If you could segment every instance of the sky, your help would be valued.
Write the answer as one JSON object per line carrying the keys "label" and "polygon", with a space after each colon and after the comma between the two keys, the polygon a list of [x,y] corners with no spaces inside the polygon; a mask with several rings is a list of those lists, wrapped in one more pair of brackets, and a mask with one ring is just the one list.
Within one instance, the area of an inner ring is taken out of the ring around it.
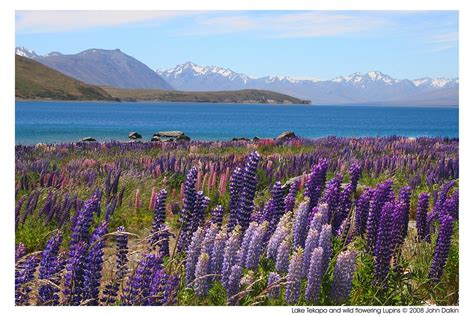
{"label": "sky", "polygon": [[23,46],[41,54],[57,51],[67,54],[74,54],[90,48],[119,49],[149,66],[153,70],[171,68],[188,61],[201,65],[212,65],[225,67],[252,77],[261,77],[269,75],[285,75],[293,77],[325,80],[358,72],[379,71],[398,79],[435,78],[443,77],[450,78],[458,77],[459,69],[458,11],[453,11],[16,11],[16,46]]}

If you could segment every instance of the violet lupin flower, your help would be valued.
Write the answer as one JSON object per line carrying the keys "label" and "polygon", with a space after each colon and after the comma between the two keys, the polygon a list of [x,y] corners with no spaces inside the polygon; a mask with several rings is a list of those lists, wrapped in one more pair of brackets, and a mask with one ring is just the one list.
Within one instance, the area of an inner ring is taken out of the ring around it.
{"label": "violet lupin flower", "polygon": [[249,224],[250,218],[251,213],[254,206],[254,202],[253,202],[256,189],[257,176],[256,175],[257,167],[261,157],[257,151],[253,151],[247,158],[246,164],[243,173],[243,185],[237,213],[238,217],[238,223],[241,227],[242,231],[244,231],[248,228]]}
{"label": "violet lupin flower", "polygon": [[[273,233],[280,219],[283,215],[285,211],[285,204],[283,190],[282,186],[280,181],[276,181],[272,189],[272,193],[273,211],[269,220],[269,233]],[[294,205],[294,200],[293,203]]]}
{"label": "violet lupin flower", "polygon": [[402,219],[401,236],[405,237],[408,231],[409,215],[410,209],[411,189],[409,186],[405,186],[400,189],[398,199],[398,204],[401,204],[402,209],[401,211],[403,215],[402,214]]}
{"label": "violet lupin flower", "polygon": [[305,291],[305,299],[315,305],[318,304],[320,295],[321,285],[323,274],[323,250],[321,247],[317,247],[312,251],[311,256],[310,263],[307,275],[308,280]]}
{"label": "violet lupin flower", "polygon": [[130,276],[127,282],[127,286],[124,291],[124,295],[122,297],[122,304],[127,306],[142,305],[146,305],[148,299],[150,295],[150,287],[152,283],[152,279],[157,269],[161,267],[161,259],[154,254],[145,254],[139,263],[136,269],[134,274]]}
{"label": "violet lupin flower", "polygon": [[270,272],[267,284],[267,288],[268,290],[267,294],[268,298],[273,299],[277,299],[280,297],[281,291],[281,284],[280,286],[281,279],[280,275],[276,272]]}
{"label": "violet lupin flower", "polygon": [[99,207],[99,200],[94,194],[90,199],[86,201],[82,208],[80,209],[77,217],[75,223],[71,236],[70,247],[81,241],[86,242],[87,244],[89,237],[89,229],[92,223],[93,219],[93,215]]}
{"label": "violet lupin flower", "polygon": [[212,223],[213,223],[221,227],[223,219],[223,214],[224,210],[222,206],[221,205],[217,205],[212,211],[211,215],[212,219],[211,218]]}
{"label": "violet lupin flower", "polygon": [[89,248],[86,258],[84,278],[84,289],[85,287],[84,299],[88,301],[88,305],[98,305],[99,289],[102,276],[102,270],[104,259],[104,252],[105,242],[103,238],[108,230],[108,221],[103,221],[98,226],[93,233],[91,237]]}
{"label": "violet lupin flower", "polygon": [[429,278],[433,280],[436,284],[439,282],[442,276],[443,272],[449,253],[450,246],[453,233],[453,219],[450,215],[446,214],[441,216],[440,221],[441,222],[435,250],[434,255],[429,273]]}
{"label": "violet lupin flower", "polygon": [[192,218],[191,234],[192,234],[196,231],[198,227],[204,223],[205,215],[205,211],[209,204],[210,200],[207,196],[206,197],[202,191],[200,191],[196,193],[195,209]]}
{"label": "violet lupin flower", "polygon": [[285,295],[286,303],[292,305],[298,302],[300,295],[301,281],[303,277],[303,249],[300,247],[298,247],[293,254],[290,261],[287,278],[288,282],[286,289]]}
{"label": "violet lupin flower", "polygon": [[66,267],[66,272],[64,276],[64,284],[63,288],[64,304],[67,305],[80,305],[85,291],[84,286],[84,275],[85,261],[87,250],[87,245],[84,241],[80,241],[75,243],[70,247],[69,256],[67,260]]}
{"label": "violet lupin flower", "polygon": [[233,266],[240,263],[239,253],[240,243],[240,226],[236,226],[230,236],[227,240],[225,245],[223,262],[222,271],[222,283],[226,286]]}
{"label": "violet lupin flower", "polygon": [[161,230],[162,226],[165,222],[166,212],[166,205],[167,191],[163,189],[157,194],[154,211],[154,216],[152,226],[151,235],[149,239],[149,243],[153,250],[159,240],[159,234]]}
{"label": "violet lupin flower", "polygon": [[282,216],[278,224],[267,245],[267,258],[276,260],[277,256],[278,247],[280,246],[281,242],[291,234],[292,224],[291,220],[292,214],[291,212],[288,212]]}
{"label": "violet lupin flower", "polygon": [[[227,236],[226,232],[223,230],[217,234],[216,239],[215,239],[210,260],[210,273],[215,274],[222,274],[222,268],[223,264],[224,252]],[[220,275],[213,278],[218,280],[221,279]]]}
{"label": "violet lupin flower", "polygon": [[230,270],[230,274],[228,278],[228,282],[225,285],[225,286],[227,293],[227,304],[230,305],[237,305],[238,301],[239,301],[238,298],[237,294],[239,293],[240,282],[242,274],[242,269],[240,265],[236,264],[232,266]]}
{"label": "violet lupin flower", "polygon": [[384,204],[380,218],[375,247],[374,251],[375,259],[375,279],[379,282],[383,282],[385,279],[390,269],[390,259],[392,255],[392,250],[393,242],[392,238],[393,232],[393,219],[392,212],[395,207],[392,202],[388,202]]}
{"label": "violet lupin flower", "polygon": [[209,254],[202,252],[199,257],[196,264],[195,273],[194,288],[196,296],[201,297],[205,296],[208,292],[210,287],[210,277],[208,276]]}
{"label": "violet lupin flower", "polygon": [[125,228],[121,226],[117,228],[116,245],[116,263],[114,279],[111,283],[106,285],[103,291],[101,299],[101,303],[104,305],[111,305],[115,303],[118,291],[120,286],[122,286],[123,281],[128,271],[127,262],[128,264],[128,236],[125,232]]}
{"label": "violet lupin flower", "polygon": [[61,282],[60,273],[62,269],[58,256],[59,254],[59,250],[62,240],[62,232],[57,232],[49,239],[43,252],[39,270],[39,280],[45,280],[49,283],[40,285],[38,291],[38,298],[37,296],[38,305],[59,305],[59,286]]}
{"label": "violet lupin flower", "polygon": [[206,253],[210,256],[212,253],[213,248],[216,237],[219,232],[219,228],[216,224],[212,223],[207,227],[206,231],[205,236],[203,239],[201,247],[201,252],[205,252]]}
{"label": "violet lupin flower", "polygon": [[284,240],[282,241],[278,248],[277,254],[276,267],[277,271],[284,273],[288,271],[290,252],[291,254],[291,236],[289,236]]}
{"label": "violet lupin flower", "polygon": [[310,264],[311,258],[313,251],[319,244],[319,232],[316,228],[311,228],[308,232],[306,240],[304,249],[303,268],[303,275],[306,276],[308,272],[308,269]]}
{"label": "violet lupin flower", "polygon": [[29,283],[34,279],[34,275],[37,267],[40,261],[38,257],[34,255],[29,255],[25,260],[15,266],[15,305],[30,305],[30,293],[32,290]]}
{"label": "violet lupin flower", "polygon": [[241,266],[245,266],[245,262],[247,257],[247,254],[251,240],[254,234],[258,227],[258,224],[255,222],[251,222],[248,228],[245,232],[244,236],[242,240],[241,247],[240,247],[242,254],[242,259]]}
{"label": "violet lupin flower", "polygon": [[317,205],[320,196],[326,181],[326,175],[329,164],[329,161],[325,159],[321,159],[317,164],[312,166],[311,172],[305,184],[305,190],[304,195],[309,197],[309,204],[308,206],[310,210]]}
{"label": "violet lupin flower", "polygon": [[328,268],[331,257],[333,252],[332,245],[331,236],[332,238],[332,228],[330,224],[325,224],[323,226],[319,236],[319,241],[318,245],[323,249],[322,266],[323,275],[324,274]]}
{"label": "violet lupin flower", "polygon": [[391,186],[392,186],[392,180],[388,180],[383,183],[377,185],[377,187],[371,196],[371,199],[368,217],[367,220],[367,244],[368,250],[373,251],[375,246],[377,237],[379,224],[379,220],[381,216],[382,209],[385,203],[390,200],[393,193]]}
{"label": "violet lupin flower", "polygon": [[355,270],[356,251],[352,251],[348,250],[340,253],[337,259],[334,272],[334,276],[333,283],[331,289],[331,298],[338,304],[342,303],[349,298],[352,287],[353,274]]}
{"label": "violet lupin flower", "polygon": [[355,211],[355,229],[357,235],[362,235],[366,232],[368,215],[369,214],[370,202],[372,193],[372,189],[366,187],[362,193],[357,201]]}
{"label": "violet lupin flower", "polygon": [[205,236],[205,231],[201,226],[196,231],[193,236],[190,244],[187,251],[186,260],[186,284],[189,286],[194,279],[195,273],[196,264],[199,258],[201,251],[202,242]]}
{"label": "violet lupin flower", "polygon": [[269,224],[265,221],[256,229],[251,239],[247,253],[245,265],[246,269],[254,269],[258,266],[259,260],[263,252],[264,248],[264,240],[267,233],[268,228]]}
{"label": "violet lupin flower", "polygon": [[290,186],[289,192],[285,198],[284,202],[285,208],[284,212],[287,213],[285,212],[293,211],[294,207],[295,207],[296,197],[296,196],[298,192],[299,182],[297,181],[293,181]]}
{"label": "violet lupin flower", "polygon": [[328,212],[333,231],[333,235],[335,235],[338,227],[335,226],[336,222],[339,221],[339,217],[340,217],[337,213],[340,202],[342,176],[338,174],[333,177],[335,178],[328,181],[326,185],[326,189],[323,197],[323,201],[328,204]]}
{"label": "violet lupin flower", "polygon": [[20,242],[16,247],[15,252],[15,262],[17,261],[25,255],[26,255],[26,248],[24,244]]}
{"label": "violet lupin flower", "polygon": [[227,231],[232,231],[238,222],[238,213],[237,215],[238,210],[239,202],[243,184],[243,172],[241,168],[238,167],[234,169],[232,174],[229,186],[230,197],[229,206],[229,221],[227,227]]}
{"label": "violet lupin flower", "polygon": [[304,202],[299,205],[299,206],[296,212],[294,220],[293,229],[293,242],[295,247],[302,246],[304,245],[305,239],[307,232],[308,224],[307,226],[308,220],[308,203]]}
{"label": "violet lupin flower", "polygon": [[333,219],[333,227],[335,227],[336,231],[337,232],[340,228],[342,224],[347,218],[350,212],[352,205],[352,189],[350,185],[346,185],[340,195],[339,202],[339,206],[336,210]]}
{"label": "violet lupin flower", "polygon": [[362,172],[361,166],[360,164],[354,163],[353,163],[350,168],[349,170],[350,176],[350,181],[351,191],[354,192],[356,191],[358,181],[361,175],[361,170]]}
{"label": "violet lupin flower", "polygon": [[181,231],[179,236],[178,243],[177,247],[180,252],[186,249],[188,245],[190,239],[192,235],[192,219],[194,212],[195,208],[196,190],[196,184],[198,172],[197,168],[193,167],[190,170],[186,178],[184,185],[184,203],[183,208],[180,213],[179,221],[181,225]]}
{"label": "violet lupin flower", "polygon": [[429,235],[429,233],[427,225],[427,213],[429,206],[429,194],[425,192],[421,192],[418,199],[417,213],[416,220],[417,220],[416,225],[418,237],[418,240],[426,240]]}

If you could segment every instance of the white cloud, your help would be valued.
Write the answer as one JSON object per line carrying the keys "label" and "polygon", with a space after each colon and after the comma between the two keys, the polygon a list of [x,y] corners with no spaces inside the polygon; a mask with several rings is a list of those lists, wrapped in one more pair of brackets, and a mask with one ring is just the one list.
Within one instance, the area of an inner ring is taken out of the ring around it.
{"label": "white cloud", "polygon": [[355,33],[387,25],[388,23],[387,19],[374,16],[368,18],[367,15],[355,14],[349,14],[342,12],[321,11],[293,12],[288,13],[256,14],[251,16],[245,13],[241,14],[213,17],[206,17],[197,19],[197,26],[192,29],[187,28],[177,32],[181,35],[205,35],[231,33],[251,31],[252,32],[263,32],[266,37],[289,38],[331,36],[350,33]]}
{"label": "white cloud", "polygon": [[200,11],[105,11],[97,10],[93,11],[17,11],[16,20],[16,32],[38,33],[42,32],[49,33],[74,31],[99,27],[112,27],[116,26],[166,20],[181,16],[187,15],[200,14]]}

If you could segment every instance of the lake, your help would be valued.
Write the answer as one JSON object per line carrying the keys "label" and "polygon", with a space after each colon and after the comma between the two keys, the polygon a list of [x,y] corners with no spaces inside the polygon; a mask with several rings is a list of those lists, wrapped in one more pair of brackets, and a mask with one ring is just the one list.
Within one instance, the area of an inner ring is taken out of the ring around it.
{"label": "lake", "polygon": [[412,137],[424,136],[459,137],[458,107],[434,107],[342,106],[294,105],[189,103],[150,103],[144,102],[122,103],[90,102],[58,102],[16,101],[16,144],[54,143],[75,141],[87,136],[95,137],[98,141],[115,140],[126,141],[130,131],[137,131],[148,141],[154,132],[170,130],[181,130],[195,140],[228,140],[234,137],[247,137],[274,138],[284,130],[292,130],[299,136],[310,138],[329,136],[385,136],[396,135]]}

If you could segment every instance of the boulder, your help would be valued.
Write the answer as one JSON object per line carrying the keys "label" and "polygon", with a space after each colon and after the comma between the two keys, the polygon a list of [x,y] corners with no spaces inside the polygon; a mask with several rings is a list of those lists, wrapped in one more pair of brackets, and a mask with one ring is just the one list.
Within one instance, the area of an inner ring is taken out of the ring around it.
{"label": "boulder", "polygon": [[86,142],[95,142],[96,140],[95,138],[91,137],[85,137],[83,138],[79,141]]}
{"label": "boulder", "polygon": [[171,138],[177,138],[185,135],[184,132],[178,131],[161,131],[156,133],[152,136],[166,137]]}
{"label": "boulder", "polygon": [[128,136],[128,138],[133,140],[137,139],[141,139],[142,138],[142,134],[141,136],[138,132],[130,132]]}
{"label": "boulder", "polygon": [[189,136],[185,135],[183,132],[179,131],[162,131],[155,133],[152,138],[152,141],[161,141],[165,142],[178,141],[189,141],[191,140]]}
{"label": "boulder", "polygon": [[284,131],[284,132],[280,134],[280,135],[276,137],[276,140],[286,140],[290,139],[295,138],[297,137],[295,133],[292,131]]}
{"label": "boulder", "polygon": [[232,141],[250,141],[250,140],[249,138],[241,137],[237,138],[236,137],[232,138]]}
{"label": "boulder", "polygon": [[257,141],[261,139],[257,136],[256,136],[255,137],[254,136],[252,140],[254,141]]}

